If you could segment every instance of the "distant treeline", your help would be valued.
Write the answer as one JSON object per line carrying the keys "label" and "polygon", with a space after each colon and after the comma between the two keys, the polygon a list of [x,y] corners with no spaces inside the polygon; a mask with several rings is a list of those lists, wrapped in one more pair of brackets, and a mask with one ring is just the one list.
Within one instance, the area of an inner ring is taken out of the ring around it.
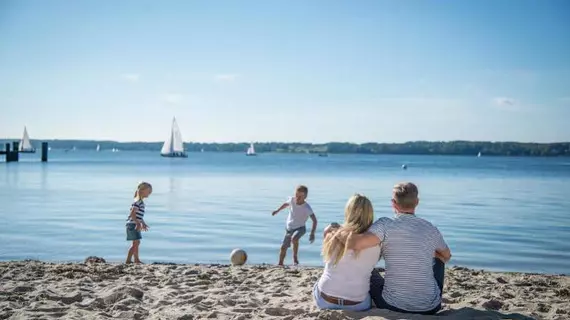
{"label": "distant treeline", "polygon": [[[429,155],[476,155],[480,152],[486,156],[570,156],[570,142],[556,143],[534,143],[500,142],[455,141],[441,142],[416,141],[403,143],[367,143],[361,144],[334,142],[322,144],[300,143],[283,143],[277,142],[255,143],[256,152],[307,153],[356,154],[406,154]],[[160,151],[163,142],[124,142],[80,140],[41,140],[49,143],[51,149],[70,149],[74,147],[79,150],[95,150],[98,144],[103,152],[115,148],[126,151]],[[250,143],[185,143],[185,149],[190,152],[199,152],[203,150],[207,152],[245,152]],[[0,149],[4,149],[4,144],[14,140],[0,139]],[[41,145],[40,140],[32,140],[32,144],[38,149]]]}

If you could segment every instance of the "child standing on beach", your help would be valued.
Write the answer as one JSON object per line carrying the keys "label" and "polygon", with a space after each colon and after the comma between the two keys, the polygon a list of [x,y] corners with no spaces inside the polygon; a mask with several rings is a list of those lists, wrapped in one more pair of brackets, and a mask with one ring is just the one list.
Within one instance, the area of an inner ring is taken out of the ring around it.
{"label": "child standing on beach", "polygon": [[142,238],[141,231],[148,231],[149,227],[144,221],[145,207],[144,199],[148,197],[152,192],[152,187],[150,183],[146,182],[141,182],[137,187],[134,196],[134,202],[132,203],[130,213],[127,219],[126,227],[127,241],[132,241],[132,245],[129,250],[126,261],[127,264],[133,263],[131,259],[134,257],[134,263],[138,264],[142,263],[139,258],[139,251],[140,241]]}
{"label": "child standing on beach", "polygon": [[309,239],[310,243],[313,243],[315,238],[315,232],[317,225],[317,219],[310,205],[305,201],[308,194],[308,187],[301,185],[296,188],[294,197],[290,197],[288,201],[284,203],[275,211],[271,214],[274,216],[283,209],[289,207],[289,213],[286,224],[286,231],[280,250],[279,261],[278,265],[282,266],[288,249],[292,243],[293,247],[293,261],[295,265],[299,265],[298,255],[299,241],[306,232],[306,222],[310,217],[312,221],[312,227]]}

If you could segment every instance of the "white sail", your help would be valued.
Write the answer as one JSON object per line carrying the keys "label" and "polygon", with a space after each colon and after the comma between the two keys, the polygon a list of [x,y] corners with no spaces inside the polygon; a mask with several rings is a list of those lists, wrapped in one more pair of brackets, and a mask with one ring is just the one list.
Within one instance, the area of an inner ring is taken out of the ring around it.
{"label": "white sail", "polygon": [[247,149],[247,153],[248,155],[252,155],[255,154],[255,149],[253,143],[251,143],[249,148]]}
{"label": "white sail", "polygon": [[482,157],[480,156],[482,155],[480,151],[477,156],[478,157]]}
{"label": "white sail", "polygon": [[173,118],[171,130],[170,135],[163,145],[161,152],[162,155],[168,155],[183,154],[184,152],[183,139],[175,118]]}
{"label": "white sail", "polygon": [[175,118],[173,119],[172,130],[172,134],[173,140],[172,145],[174,153],[175,152],[184,152],[183,139]]}
{"label": "white sail", "polygon": [[100,150],[100,145],[98,144],[96,148],[96,151],[99,152]]}
{"label": "white sail", "polygon": [[20,143],[19,147],[19,151],[22,152],[28,152],[33,151],[35,150],[30,141],[29,137],[26,126],[24,129],[23,137]]}

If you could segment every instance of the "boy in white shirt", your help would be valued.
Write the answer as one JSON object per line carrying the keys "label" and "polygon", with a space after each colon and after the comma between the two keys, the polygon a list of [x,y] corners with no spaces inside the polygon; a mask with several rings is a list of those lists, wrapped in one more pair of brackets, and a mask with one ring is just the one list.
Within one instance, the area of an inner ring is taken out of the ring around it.
{"label": "boy in white shirt", "polygon": [[312,227],[309,239],[310,243],[314,242],[317,223],[316,217],[310,205],[305,201],[308,194],[308,187],[301,185],[295,189],[295,197],[291,197],[288,201],[284,203],[276,210],[271,214],[274,216],[283,209],[289,207],[289,213],[286,225],[286,231],[280,250],[279,261],[278,265],[283,266],[287,251],[291,244],[293,245],[293,261],[295,265],[299,264],[298,256],[299,242],[300,238],[306,233],[306,222],[310,217],[312,221]]}

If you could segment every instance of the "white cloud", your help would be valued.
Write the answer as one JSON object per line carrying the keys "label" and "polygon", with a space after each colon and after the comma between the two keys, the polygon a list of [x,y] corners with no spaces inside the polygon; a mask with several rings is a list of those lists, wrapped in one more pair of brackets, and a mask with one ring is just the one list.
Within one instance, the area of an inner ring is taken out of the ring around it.
{"label": "white cloud", "polygon": [[167,93],[169,94],[165,94],[162,98],[163,102],[169,105],[178,105],[184,100],[184,96],[182,94],[174,93]]}
{"label": "white cloud", "polygon": [[124,80],[130,82],[138,82],[140,79],[141,78],[139,74],[131,73],[124,73],[126,74],[122,74],[121,77]]}
{"label": "white cloud", "polygon": [[229,82],[234,81],[240,76],[237,74],[216,74],[214,78],[219,81]]}
{"label": "white cloud", "polygon": [[510,109],[514,109],[514,108],[517,104],[516,100],[512,98],[506,97],[497,97],[493,99],[493,103],[497,106],[501,108]]}

